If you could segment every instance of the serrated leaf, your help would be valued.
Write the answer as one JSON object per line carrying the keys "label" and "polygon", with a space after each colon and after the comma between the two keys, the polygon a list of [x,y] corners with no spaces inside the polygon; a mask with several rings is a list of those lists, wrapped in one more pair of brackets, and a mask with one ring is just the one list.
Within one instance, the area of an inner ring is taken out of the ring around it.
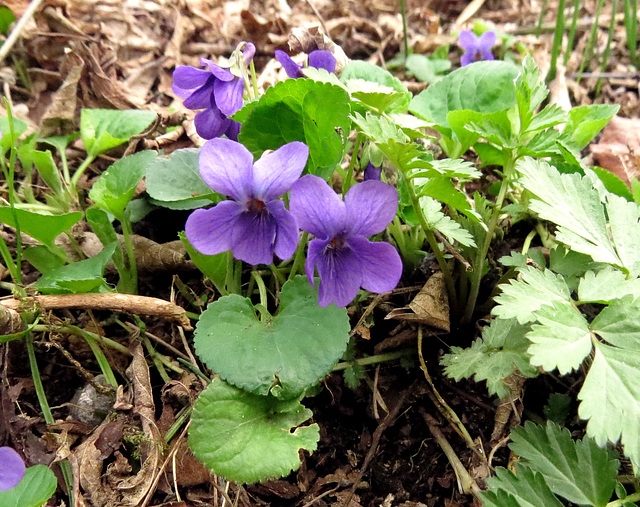
{"label": "serrated leaf", "polygon": [[347,83],[351,80],[363,80],[375,83],[393,89],[398,95],[390,106],[386,112],[395,113],[406,113],[411,99],[411,94],[399,79],[386,70],[378,66],[365,61],[351,60],[344,68],[341,73],[340,78],[343,82]]}
{"label": "serrated leaf", "polygon": [[604,185],[607,191],[624,198],[629,201],[633,201],[633,196],[627,185],[616,175],[610,171],[601,167],[593,166],[589,169],[598,176]]}
{"label": "serrated leaf", "polygon": [[[610,344],[628,350],[640,352],[640,300],[635,295],[626,297],[614,301],[607,307],[602,310],[591,323],[591,329]],[[640,279],[635,279],[634,282],[640,282]]]}
{"label": "serrated leaf", "polygon": [[491,491],[482,492],[479,495],[484,507],[561,507],[562,503],[556,498],[541,474],[535,472],[528,467],[517,464],[515,468],[515,474],[502,467],[495,468],[496,476],[487,479],[487,484]]}
{"label": "serrated leaf", "polygon": [[124,211],[135,191],[137,185],[144,176],[147,166],[156,158],[157,152],[147,150],[121,158],[114,163],[96,180],[91,189],[89,196],[97,206],[114,215],[119,221],[123,219]]}
{"label": "serrated leaf", "polygon": [[[640,227],[638,223],[637,206],[632,210],[621,203],[624,199],[613,196],[608,207],[621,219],[614,225],[611,221],[611,227],[624,233],[617,238],[625,257],[623,262],[610,239],[605,212],[598,192],[588,178],[575,174],[561,174],[547,163],[528,158],[518,163],[517,168],[524,176],[521,180],[524,187],[536,196],[530,202],[531,209],[536,212],[544,219],[549,220],[558,225],[557,239],[579,252],[589,255],[596,261],[636,270],[640,268],[630,249],[631,245],[640,244]],[[632,238],[625,237],[631,230]]]}
{"label": "serrated leaf", "polygon": [[351,79],[346,81],[346,87],[352,98],[367,108],[381,113],[389,111],[404,110],[405,112],[407,103],[405,94],[399,93],[389,86],[385,86],[375,82],[367,81],[363,79]]}
{"label": "serrated leaf", "polygon": [[482,219],[471,206],[464,193],[456,188],[449,177],[443,176],[428,178],[425,182],[423,178],[416,178],[412,180],[416,188],[416,193],[420,196],[427,196],[438,200],[457,210],[466,215],[470,219],[482,224]]}
{"label": "serrated leaf", "polygon": [[569,112],[569,120],[565,128],[564,132],[576,145],[578,150],[582,150],[614,116],[618,112],[620,105],[586,105],[572,108]]}
{"label": "serrated leaf", "polygon": [[630,276],[636,276],[640,275],[640,208],[633,202],[629,202],[624,198],[609,194],[606,200],[606,208],[611,236],[612,244],[620,260],[619,266],[623,267],[629,272]]}
{"label": "serrated leaf", "polygon": [[54,494],[57,487],[57,479],[53,471],[44,465],[36,465],[27,468],[25,474],[19,484],[12,489],[0,491],[0,504],[4,507],[39,507],[46,503],[49,498]]}
{"label": "serrated leaf", "polygon": [[95,156],[128,141],[133,136],[143,132],[157,116],[155,112],[142,110],[83,109],[81,113],[80,128],[81,136],[86,150],[90,155]]}
{"label": "serrated leaf", "polygon": [[[52,247],[57,236],[68,230],[82,218],[83,214],[79,211],[58,215],[45,215],[21,209],[14,209],[21,232],[27,234],[45,245]],[[10,207],[0,207],[0,222],[4,223],[12,227],[16,226],[13,213]]]}
{"label": "serrated leaf", "polygon": [[515,65],[500,61],[483,61],[457,69],[413,98],[409,110],[426,121],[432,121],[443,127],[450,128],[446,115],[451,111],[466,109],[483,113],[490,113],[507,109],[515,105],[516,101],[514,81],[520,71]]}
{"label": "serrated leaf", "polygon": [[474,341],[470,348],[451,347],[451,351],[442,358],[441,363],[445,368],[445,373],[456,381],[473,376],[476,382],[486,381],[489,394],[504,398],[508,396],[510,391],[505,381],[516,369],[524,376],[530,378],[537,376],[537,368],[530,366],[527,350],[529,342],[525,336],[531,327],[521,325],[514,319],[494,319],[491,324],[483,329],[482,337]]}
{"label": "serrated leaf", "polygon": [[188,438],[189,445],[195,456],[215,473],[237,483],[252,483],[285,476],[292,470],[297,469],[300,463],[298,453],[301,449],[315,451],[319,437],[318,425],[300,426],[313,415],[311,411],[300,404],[298,400],[281,401],[269,396],[257,396],[232,386],[216,377],[200,395],[194,406]]}
{"label": "serrated leaf", "polygon": [[302,141],[309,146],[309,157],[305,171],[327,179],[342,159],[344,149],[343,140],[340,131],[346,136],[351,129],[351,122],[349,115],[351,111],[349,94],[341,87],[308,79],[288,79],[269,88],[246,118],[240,132],[239,139],[258,159],[265,150],[274,150],[291,141]]}
{"label": "serrated leaf", "polygon": [[591,352],[592,346],[589,326],[583,315],[569,301],[555,301],[536,310],[534,314],[538,322],[533,325],[527,337],[532,343],[528,350],[531,355],[531,365],[540,366],[546,371],[551,371],[557,368],[562,376],[578,368],[586,356]]}
{"label": "serrated leaf", "polygon": [[558,245],[551,249],[549,255],[549,268],[556,273],[562,275],[567,279],[584,275],[587,271],[591,270],[596,271],[603,268],[605,264],[598,263],[594,262],[590,256],[568,249],[562,245]]}
{"label": "serrated leaf", "polygon": [[534,116],[526,131],[529,133],[544,129],[548,129],[556,125],[566,122],[567,118],[567,113],[562,108],[555,104],[547,106]]}
{"label": "serrated leaf", "polygon": [[461,159],[454,159],[447,158],[443,159],[430,161],[425,163],[429,169],[419,169],[412,171],[411,178],[420,177],[432,177],[434,172],[444,175],[450,178],[457,178],[466,180],[477,179],[483,174],[475,168],[472,163]]}
{"label": "serrated leaf", "polygon": [[630,458],[635,468],[640,467],[640,384],[637,380],[640,369],[640,353],[603,344],[597,344],[593,362],[578,397],[582,402],[579,407],[578,414],[582,419],[588,419],[587,434],[602,446],[608,441],[616,443],[620,438],[624,447],[624,454]]}
{"label": "serrated leaf", "polygon": [[117,244],[113,243],[104,247],[102,251],[93,257],[56,268],[46,273],[35,283],[35,287],[44,294],[90,293],[95,292],[110,291],[105,281],[102,277],[104,270],[115,250]]}
{"label": "serrated leaf", "polygon": [[429,227],[442,233],[451,243],[458,242],[463,245],[470,247],[476,247],[476,244],[471,234],[458,223],[453,220],[442,212],[442,204],[435,200],[429,197],[421,197],[419,201],[426,222]]}
{"label": "serrated leaf", "polygon": [[198,164],[200,150],[196,148],[186,148],[173,151],[169,156],[161,156],[155,159],[146,169],[146,191],[156,204],[176,209],[179,205],[181,209],[196,209],[220,200],[220,196],[205,183],[199,173]]}
{"label": "serrated leaf", "polygon": [[510,280],[508,284],[502,284],[498,287],[503,291],[495,299],[497,306],[492,310],[493,314],[503,319],[517,318],[520,325],[537,320],[534,313],[544,306],[552,304],[557,301],[562,304],[570,304],[570,292],[562,275],[558,275],[547,269],[541,270],[528,266],[520,270],[518,280]]}
{"label": "serrated leaf", "polygon": [[346,349],[350,327],[346,310],[335,306],[320,307],[317,302],[317,292],[302,275],[284,284],[280,296],[280,306],[278,314],[267,324],[260,321],[250,300],[234,294],[225,296],[210,304],[200,318],[194,334],[194,341],[198,355],[208,366],[225,380],[252,393],[263,395],[270,393],[282,399],[298,397],[328,374]]}
{"label": "serrated leaf", "polygon": [[522,64],[522,71],[516,80],[515,84],[519,116],[520,118],[521,130],[524,131],[529,127],[535,110],[546,97],[549,92],[544,81],[540,80],[540,72],[533,58],[529,55],[526,56]]}
{"label": "serrated leaf", "polygon": [[621,271],[610,266],[609,265],[597,272],[589,271],[580,280],[578,290],[578,297],[581,302],[609,303],[613,300],[622,298],[627,295],[632,295],[635,297],[640,297],[640,279],[628,279]]}
{"label": "serrated leaf", "polygon": [[619,463],[611,452],[598,446],[594,440],[588,437],[578,441],[573,440],[569,431],[549,421],[545,427],[527,421],[524,426],[514,429],[511,434],[512,442],[509,446],[513,452],[526,460],[526,464],[542,475],[552,491],[570,501],[582,505],[605,506],[610,499],[614,489]]}

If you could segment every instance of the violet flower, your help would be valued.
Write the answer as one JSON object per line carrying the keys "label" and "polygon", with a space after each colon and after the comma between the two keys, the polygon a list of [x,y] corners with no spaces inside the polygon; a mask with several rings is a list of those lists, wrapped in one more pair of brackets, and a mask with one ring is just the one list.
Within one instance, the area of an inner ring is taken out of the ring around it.
{"label": "violet flower", "polygon": [[325,69],[330,73],[334,73],[336,66],[336,60],[333,54],[327,50],[315,50],[308,54],[308,65],[301,65],[297,63],[286,53],[280,50],[275,50],[275,55],[276,59],[282,66],[287,74],[291,78],[296,78],[305,77],[302,71],[306,66]]}
{"label": "violet flower", "polygon": [[460,33],[459,38],[459,46],[466,51],[461,58],[461,65],[464,66],[477,61],[486,60],[495,60],[491,50],[496,41],[496,34],[492,31],[487,31],[479,37],[470,31],[466,30]]}
{"label": "violet flower", "polygon": [[[185,99],[183,103],[186,108],[194,110],[203,109],[195,117],[194,121],[197,133],[205,139],[212,139],[226,134],[230,139],[237,140],[240,127],[239,123],[229,118],[243,106],[244,79],[208,59],[201,58],[200,63],[208,69],[200,69],[189,66],[178,66],[173,73],[173,92],[178,96]],[[243,55],[247,66],[255,53],[255,46],[251,43],[247,43]]]}
{"label": "violet flower", "polygon": [[371,162],[368,162],[367,166],[364,171],[364,181],[375,180],[381,180],[382,167],[378,167],[374,166]]}
{"label": "violet flower", "polygon": [[314,269],[317,268],[320,277],[319,294],[319,306],[328,306],[331,302],[342,308],[352,302],[360,287],[375,293],[387,292],[395,288],[402,274],[402,264],[399,254],[391,244],[383,242],[370,242],[366,237],[382,232],[395,216],[398,203],[397,190],[382,181],[368,181],[354,185],[347,193],[343,201],[322,178],[308,174],[294,183],[291,190],[290,208],[301,229],[316,236],[309,244],[305,268],[308,279],[313,284]]}
{"label": "violet flower", "polygon": [[22,479],[25,474],[26,469],[24,461],[21,457],[13,448],[4,446],[6,447],[0,447],[0,491],[11,489],[17,485]]}
{"label": "violet flower", "polygon": [[226,139],[214,139],[206,142],[201,149],[199,160],[199,171],[204,181],[216,192],[229,196],[234,200],[222,201],[212,208],[195,210],[188,218],[185,227],[186,236],[195,249],[204,254],[211,255],[231,250],[235,258],[253,265],[273,263],[273,253],[284,261],[293,256],[298,244],[298,228],[293,215],[286,209],[283,201],[277,198],[286,193],[300,176],[306,164],[309,152],[308,146],[301,142],[291,142],[263,156],[254,163],[252,154],[242,144]]}

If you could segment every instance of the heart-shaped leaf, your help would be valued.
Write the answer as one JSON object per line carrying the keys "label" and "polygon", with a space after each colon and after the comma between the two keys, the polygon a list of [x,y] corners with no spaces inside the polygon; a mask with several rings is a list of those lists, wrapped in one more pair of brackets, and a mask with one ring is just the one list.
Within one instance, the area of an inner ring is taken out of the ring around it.
{"label": "heart-shaped leaf", "polygon": [[237,295],[224,296],[208,306],[199,319],[194,336],[195,347],[200,358],[215,372],[228,382],[255,394],[266,395],[270,393],[281,399],[289,399],[298,397],[328,374],[346,349],[350,326],[346,310],[335,306],[319,307],[317,300],[317,293],[302,275],[284,284],[280,296],[280,311],[270,322],[261,322],[250,300]]}

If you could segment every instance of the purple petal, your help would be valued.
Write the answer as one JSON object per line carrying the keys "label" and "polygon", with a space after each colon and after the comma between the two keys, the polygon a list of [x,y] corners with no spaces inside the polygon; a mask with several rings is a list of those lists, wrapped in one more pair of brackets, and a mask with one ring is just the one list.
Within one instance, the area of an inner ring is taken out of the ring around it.
{"label": "purple petal", "polygon": [[487,51],[491,49],[496,42],[496,36],[495,32],[491,31],[487,31],[481,35],[478,41],[477,47],[481,50]]}
{"label": "purple petal", "polygon": [[376,293],[381,293],[393,290],[397,285],[401,277],[403,268],[402,262],[398,253],[394,247],[388,243],[384,242],[371,242],[362,236],[350,236],[347,241],[352,248],[358,260],[362,274],[362,279],[361,286],[366,290]]}
{"label": "purple petal", "polygon": [[474,53],[470,52],[465,52],[461,57],[461,66],[466,66],[474,62],[474,61],[473,57]]}
{"label": "purple petal", "polygon": [[207,66],[212,74],[218,79],[224,81],[231,81],[236,77],[227,69],[221,67],[217,64],[211,60],[200,57],[201,64]]}
{"label": "purple petal", "polygon": [[174,85],[182,89],[191,89],[198,88],[204,85],[207,80],[211,75],[210,71],[195,68],[190,66],[177,66],[173,73]]}
{"label": "purple petal", "polygon": [[198,135],[205,139],[213,139],[219,137],[224,134],[229,127],[231,121],[222,115],[218,109],[208,108],[196,114],[194,122]]}
{"label": "purple petal", "polygon": [[244,83],[243,79],[238,77],[238,78],[227,82],[218,80],[215,81],[213,89],[216,105],[225,116],[231,116],[241,108],[243,103],[243,97]]}
{"label": "purple petal", "polygon": [[308,277],[313,275],[313,266],[317,268],[320,279],[319,292],[319,305],[324,307],[334,302],[338,307],[346,307],[356,296],[362,280],[362,273],[359,260],[352,249],[347,246],[338,249],[332,248],[329,242],[317,239],[310,242],[306,267],[306,272]]}
{"label": "purple petal", "polygon": [[299,239],[299,233],[297,224],[293,215],[285,208],[284,201],[280,200],[276,200],[267,203],[267,208],[275,219],[276,223],[276,235],[274,249],[275,254],[282,260],[288,260],[293,256],[297,248]]}
{"label": "purple petal", "polygon": [[195,210],[188,218],[185,225],[185,235],[193,247],[200,252],[207,255],[213,255],[230,250],[232,246],[232,232],[236,227],[243,208],[242,204],[232,201],[222,201],[212,208]]}
{"label": "purple petal", "polygon": [[256,50],[256,48],[254,44],[250,42],[247,42],[245,47],[243,51],[243,55],[246,65],[249,65],[255,54]]}
{"label": "purple petal", "polygon": [[382,167],[375,167],[370,161],[364,171],[364,181],[373,180],[381,180]]}
{"label": "purple petal", "polygon": [[302,68],[302,66],[293,61],[289,55],[283,51],[279,50],[275,50],[275,55],[276,59],[282,66],[287,74],[291,78],[295,78],[300,77],[300,72],[299,72]]}
{"label": "purple petal", "polygon": [[21,456],[12,447],[0,447],[0,491],[8,490],[18,485],[25,474],[26,469],[25,464]]}
{"label": "purple petal", "polygon": [[307,162],[309,151],[308,146],[301,142],[295,141],[284,145],[272,152],[262,156],[253,166],[253,185],[254,197],[264,201],[270,201],[286,193],[301,175]]}
{"label": "purple petal", "polygon": [[462,48],[466,51],[475,51],[478,43],[478,37],[472,32],[468,30],[463,30],[465,31],[460,32],[458,44]]}
{"label": "purple petal", "polygon": [[315,50],[310,53],[308,57],[309,66],[311,67],[324,69],[331,73],[335,71],[336,64],[336,60],[334,55],[330,51],[324,50]]}
{"label": "purple petal", "polygon": [[398,203],[397,191],[392,186],[380,181],[371,180],[354,185],[347,193],[345,197],[346,213],[346,222],[349,226],[349,234],[361,235],[366,237],[383,231],[396,215]]}
{"label": "purple petal", "polygon": [[494,60],[494,56],[492,52],[489,50],[480,50],[480,53],[482,57],[482,61],[483,60],[487,61]]}
{"label": "purple petal", "polygon": [[229,119],[228,118],[229,124],[229,125],[226,130],[225,135],[230,139],[234,141],[238,140],[239,133],[240,131],[241,125],[239,122]]}
{"label": "purple petal", "polygon": [[313,175],[305,175],[294,183],[291,189],[290,203],[289,207],[301,229],[310,233],[318,238],[329,239],[343,232],[346,226],[346,209],[343,201],[323,179]]}
{"label": "purple petal", "polygon": [[211,79],[204,85],[192,92],[191,95],[184,100],[183,104],[186,108],[194,110],[210,108],[212,105],[212,95],[214,91],[213,84],[214,86],[215,79],[210,76]]}
{"label": "purple petal", "polygon": [[271,264],[273,260],[274,245],[277,231],[276,220],[265,208],[263,211],[258,213],[246,211],[240,215],[237,223],[232,231],[232,250],[235,258],[246,262],[253,265],[264,264]]}
{"label": "purple petal", "polygon": [[238,201],[246,202],[251,197],[252,191],[252,170],[253,156],[242,144],[226,139],[216,138],[208,141],[202,146],[199,158],[199,171],[206,184],[219,193],[230,196]]}

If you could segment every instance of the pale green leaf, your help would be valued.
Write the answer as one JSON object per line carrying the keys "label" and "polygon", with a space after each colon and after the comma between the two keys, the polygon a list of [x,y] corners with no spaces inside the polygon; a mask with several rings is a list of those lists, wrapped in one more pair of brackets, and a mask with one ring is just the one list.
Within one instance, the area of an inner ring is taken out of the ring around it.
{"label": "pale green leaf", "polygon": [[514,429],[511,434],[512,442],[509,446],[514,453],[524,459],[526,464],[542,475],[552,491],[570,501],[582,505],[605,506],[610,499],[614,489],[619,463],[614,454],[604,448],[599,447],[593,439],[586,437],[582,440],[574,441],[569,431],[549,421],[546,426],[541,426],[528,421],[524,426]]}
{"label": "pale green leaf", "polygon": [[629,202],[624,198],[609,194],[607,197],[606,209],[608,217],[612,241],[620,261],[619,265],[627,270],[631,276],[640,276],[640,208],[633,202]]}
{"label": "pale green leaf", "polygon": [[549,305],[545,305],[535,311],[535,317],[539,323],[534,324],[526,337],[533,343],[527,351],[531,354],[531,364],[542,367],[546,371],[551,371],[557,368],[562,376],[578,368],[584,359],[590,352],[592,348],[591,339],[588,323],[582,314],[569,301],[554,301]]}
{"label": "pale green leaf", "polygon": [[534,132],[538,130],[547,129],[558,124],[566,122],[567,118],[567,113],[560,107],[556,104],[552,104],[547,106],[541,111],[533,117],[531,123],[527,129],[527,132]]}
{"label": "pale green leaf", "polygon": [[595,439],[597,443],[604,446],[607,441],[615,443],[620,439],[624,447],[624,454],[630,458],[635,468],[640,467],[640,382],[638,382],[638,373],[640,369],[640,352],[627,350],[602,344],[597,344],[592,365],[578,396],[581,403],[577,414],[583,419],[588,419],[587,434]]}
{"label": "pale green leaf", "polygon": [[44,244],[50,247],[54,247],[54,241],[58,235],[68,230],[80,220],[83,216],[82,212],[77,211],[65,214],[57,215],[45,215],[21,209],[17,209],[13,210],[9,207],[0,207],[0,222],[4,223],[12,227],[16,226],[13,212],[14,210],[21,232],[25,233]]}
{"label": "pale green leaf", "polygon": [[569,120],[564,131],[577,146],[579,150],[583,149],[613,117],[618,111],[620,106],[616,104],[614,105],[587,105],[572,108],[569,112]]}
{"label": "pale green leaf", "polygon": [[81,136],[87,152],[94,156],[126,142],[133,136],[143,132],[157,116],[155,112],[142,110],[83,109],[81,113],[80,128]]}
{"label": "pale green leaf", "polygon": [[581,302],[588,302],[607,303],[613,300],[622,298],[627,295],[632,295],[635,297],[640,297],[640,278],[629,279],[619,270],[607,265],[606,267],[597,272],[589,271],[580,279],[578,290],[578,297]]}
{"label": "pale green leaf", "polygon": [[556,498],[541,474],[535,472],[528,467],[517,464],[515,468],[516,474],[502,467],[495,468],[496,476],[487,479],[487,484],[490,488],[490,491],[483,492],[479,495],[484,507],[562,507],[562,503]]}
{"label": "pale green leaf", "polygon": [[497,306],[492,310],[493,314],[503,319],[516,318],[522,324],[535,321],[536,317],[533,313],[544,306],[558,302],[567,304],[570,300],[570,292],[562,275],[558,275],[547,269],[541,270],[528,266],[520,270],[518,279],[511,279],[508,284],[502,284],[498,287],[503,291],[495,299]]}
{"label": "pale green leaf", "polygon": [[[628,350],[636,352],[640,352],[640,299],[635,298],[638,296],[628,296],[621,299],[615,300],[607,307],[602,310],[591,323],[591,329],[610,344]],[[640,282],[640,279],[634,279],[633,282]]]}
{"label": "pale green leaf", "polygon": [[419,201],[425,220],[429,227],[440,232],[452,243],[457,242],[463,245],[475,248],[476,244],[470,233],[460,225],[442,212],[442,204],[435,200],[429,197],[421,197]]}
{"label": "pale green leaf", "polygon": [[342,355],[348,343],[350,326],[346,310],[335,306],[319,307],[317,300],[317,292],[309,283],[306,277],[299,276],[284,284],[281,291],[279,313],[268,322],[260,322],[250,300],[235,294],[225,296],[210,304],[199,319],[194,336],[196,351],[202,360],[225,380],[248,391],[262,395],[270,393],[282,399],[289,399],[299,396],[326,376]]}
{"label": "pale green leaf", "polygon": [[450,207],[466,215],[470,219],[482,224],[482,219],[478,213],[472,208],[465,194],[454,186],[451,180],[448,176],[438,176],[426,179],[420,178],[415,178],[412,180],[416,188],[416,192],[419,197],[425,196],[433,198],[446,204]]}
{"label": "pale green leaf", "polygon": [[200,395],[194,406],[189,431],[188,443],[195,456],[215,473],[237,483],[252,483],[281,477],[298,468],[300,463],[298,453],[301,449],[315,451],[319,437],[319,429],[317,424],[302,426],[313,414],[296,400],[282,401],[269,396],[257,396],[232,386],[216,377]]}
{"label": "pale green leaf", "polygon": [[340,78],[342,81],[347,83],[352,80],[363,80],[375,83],[390,88],[395,91],[396,96],[391,104],[386,106],[388,112],[406,113],[411,99],[411,94],[398,78],[394,76],[388,71],[374,64],[365,61],[351,60],[344,68],[341,73]]}

